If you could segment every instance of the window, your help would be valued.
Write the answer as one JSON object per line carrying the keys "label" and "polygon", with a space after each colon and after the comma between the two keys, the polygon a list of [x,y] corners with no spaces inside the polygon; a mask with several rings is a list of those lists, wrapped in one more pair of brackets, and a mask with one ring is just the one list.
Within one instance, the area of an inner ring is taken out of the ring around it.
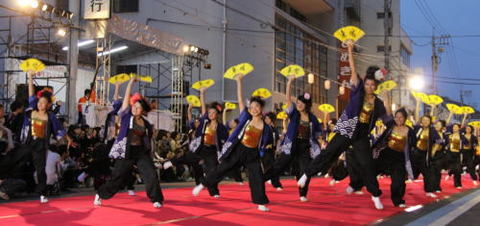
{"label": "window", "polygon": [[302,30],[278,15],[276,15],[276,25],[281,28],[287,30],[287,32],[283,32],[280,28],[275,34],[275,64],[274,87],[275,92],[286,93],[286,78],[278,72],[284,67],[291,64],[297,64],[303,67],[307,73],[313,73],[315,76],[314,84],[308,84],[308,77],[305,76],[296,80],[294,84],[292,84],[292,95],[298,96],[305,92],[310,92],[315,103],[322,103],[326,101],[326,96],[323,87],[324,80],[320,79],[320,75],[324,76],[327,75],[327,49],[321,45],[320,41],[316,40]]}
{"label": "window", "polygon": [[[385,49],[384,45],[380,45],[378,46],[377,47],[377,52],[384,52],[385,50]],[[389,50],[392,51],[392,49],[390,45],[389,48],[390,46]]]}
{"label": "window", "polygon": [[114,0],[113,3],[113,12],[115,13],[119,13],[138,12],[139,10],[139,0]]}
{"label": "window", "polygon": [[[385,13],[383,12],[377,12],[377,19],[384,19],[385,17]],[[392,13],[390,11],[389,16],[390,17],[392,17]]]}
{"label": "window", "polygon": [[402,63],[408,67],[410,67],[410,52],[402,45],[401,44],[400,51],[400,58]]}

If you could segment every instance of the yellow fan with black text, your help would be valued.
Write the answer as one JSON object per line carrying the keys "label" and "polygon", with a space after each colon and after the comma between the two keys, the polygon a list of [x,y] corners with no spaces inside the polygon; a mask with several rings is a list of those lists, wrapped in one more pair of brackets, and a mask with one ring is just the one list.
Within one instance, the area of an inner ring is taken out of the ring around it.
{"label": "yellow fan with black text", "polygon": [[334,36],[335,37],[341,41],[344,42],[347,40],[351,40],[354,42],[356,42],[365,35],[365,32],[359,28],[355,26],[345,26],[335,31]]}
{"label": "yellow fan with black text", "polygon": [[224,78],[231,79],[235,79],[238,74],[246,75],[253,71],[254,70],[254,66],[252,64],[248,63],[240,63],[242,64],[238,64],[231,67],[224,73]]}

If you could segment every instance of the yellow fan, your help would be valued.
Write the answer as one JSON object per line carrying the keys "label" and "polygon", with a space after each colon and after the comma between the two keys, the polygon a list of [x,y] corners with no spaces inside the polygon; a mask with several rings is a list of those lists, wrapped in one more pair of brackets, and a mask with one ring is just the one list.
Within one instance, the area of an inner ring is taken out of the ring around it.
{"label": "yellow fan", "polygon": [[333,106],[329,104],[323,104],[319,106],[318,109],[323,112],[326,113],[330,113],[335,112],[335,110],[334,106]]}
{"label": "yellow fan", "polygon": [[233,110],[236,109],[236,104],[231,102],[226,102],[225,105],[225,109],[229,110]]}
{"label": "yellow fan", "polygon": [[123,83],[131,79],[130,75],[129,75],[125,73],[120,73],[122,74],[118,74],[112,77],[110,77],[109,82],[113,84],[118,83],[116,82],[120,83]]}
{"label": "yellow fan", "polygon": [[216,82],[212,79],[205,79],[207,80],[203,80],[195,82],[192,86],[193,89],[200,90],[202,88],[208,88],[214,85],[215,83]]}
{"label": "yellow fan", "polygon": [[282,106],[282,110],[286,110],[287,108],[287,104],[283,104]]}
{"label": "yellow fan", "polygon": [[238,64],[231,67],[224,73],[224,78],[231,79],[235,79],[236,75],[239,74],[247,75],[248,74],[254,70],[254,66],[252,64],[248,63],[240,63],[242,64]]}
{"label": "yellow fan", "polygon": [[252,93],[252,96],[258,96],[264,99],[266,99],[270,97],[271,96],[271,92],[268,89],[264,88],[260,88],[256,90]]}
{"label": "yellow fan", "polygon": [[276,117],[277,119],[281,119],[282,120],[287,119],[288,116],[287,115],[285,111],[281,111],[283,112],[278,113]]}
{"label": "yellow fan", "polygon": [[405,123],[406,126],[413,128],[413,122],[412,121],[407,119]]}
{"label": "yellow fan", "polygon": [[358,41],[361,38],[365,35],[365,32],[359,28],[354,26],[346,26],[339,29],[334,33],[334,37],[335,37],[341,41],[344,42],[347,40],[351,40],[354,42]]}
{"label": "yellow fan", "polygon": [[375,92],[375,94],[379,94],[383,91],[389,91],[393,89],[397,86],[397,84],[396,82],[392,80],[387,80],[389,81],[386,81],[380,84]]}
{"label": "yellow fan", "polygon": [[35,72],[39,72],[44,70],[45,68],[45,66],[43,62],[35,58],[31,58],[24,60],[20,65],[20,69],[25,72],[31,71]]}
{"label": "yellow fan", "polygon": [[195,107],[201,107],[201,102],[199,98],[197,96],[193,95],[189,95],[186,97],[186,101],[190,104]]}
{"label": "yellow fan", "polygon": [[461,109],[458,105],[450,103],[448,104],[446,104],[447,109],[451,112],[455,114],[462,114]]}
{"label": "yellow fan", "polygon": [[322,119],[321,119],[317,117],[317,119],[319,123],[323,123]]}
{"label": "yellow fan", "polygon": [[480,128],[480,121],[474,121],[467,124],[471,126],[472,126],[476,128]]}
{"label": "yellow fan", "polygon": [[463,106],[461,107],[460,108],[460,112],[463,114],[471,114],[475,112],[475,111],[472,107],[468,106]]}
{"label": "yellow fan", "polygon": [[382,120],[377,120],[375,123],[375,125],[379,127],[384,125]]}
{"label": "yellow fan", "polygon": [[149,83],[152,83],[153,81],[152,77],[150,76],[137,76],[137,78],[141,81]]}
{"label": "yellow fan", "polygon": [[293,75],[298,78],[299,77],[301,77],[305,75],[305,71],[304,70],[301,66],[297,65],[291,65],[284,67],[280,72],[281,74],[287,77],[291,75]]}
{"label": "yellow fan", "polygon": [[420,100],[426,104],[430,105],[430,100],[427,94],[423,93],[418,93],[418,95],[420,98]]}
{"label": "yellow fan", "polygon": [[430,105],[438,105],[442,103],[443,103],[443,98],[439,97],[441,96],[435,95],[428,95],[428,97],[429,101],[428,101]]}

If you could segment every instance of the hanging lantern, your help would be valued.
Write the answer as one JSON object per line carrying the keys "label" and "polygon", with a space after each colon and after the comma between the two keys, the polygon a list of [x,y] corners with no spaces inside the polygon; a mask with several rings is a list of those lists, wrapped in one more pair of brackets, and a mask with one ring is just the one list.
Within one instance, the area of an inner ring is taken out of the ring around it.
{"label": "hanging lantern", "polygon": [[331,81],[329,80],[325,80],[324,83],[324,87],[327,91],[328,90],[331,88]]}
{"label": "hanging lantern", "polygon": [[340,95],[344,95],[345,93],[345,87],[342,85],[339,89],[339,93]]}
{"label": "hanging lantern", "polygon": [[308,82],[309,84],[313,84],[315,79],[314,76],[314,74],[313,73],[309,73],[308,76]]}

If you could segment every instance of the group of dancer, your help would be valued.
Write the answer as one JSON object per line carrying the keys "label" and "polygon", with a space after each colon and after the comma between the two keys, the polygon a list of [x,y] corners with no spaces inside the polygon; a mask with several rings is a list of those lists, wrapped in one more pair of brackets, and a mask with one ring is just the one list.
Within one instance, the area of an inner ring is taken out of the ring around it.
{"label": "group of dancer", "polygon": [[[359,193],[364,185],[371,196],[375,209],[384,209],[380,198],[382,194],[377,178],[378,174],[386,174],[391,176],[391,198],[394,206],[406,207],[405,199],[406,181],[416,179],[422,173],[426,195],[432,197],[441,192],[441,172],[446,169],[454,178],[454,187],[462,188],[462,176],[464,162],[475,186],[478,179],[475,167],[480,161],[480,154],[477,150],[478,142],[473,128],[440,120],[433,122],[431,116],[413,117],[413,128],[406,125],[406,120],[412,118],[403,107],[393,112],[386,91],[379,97],[374,93],[381,79],[378,67],[372,66],[367,69],[365,76],[361,77],[356,72],[353,53],[353,43],[348,43],[348,53],[352,75],[350,79],[350,95],[348,104],[339,119],[332,119],[322,124],[312,112],[312,96],[307,92],[295,98],[291,94],[291,86],[296,76],[289,76],[286,89],[286,111],[288,118],[281,133],[276,128],[276,114],[264,112],[265,100],[257,96],[252,96],[245,102],[243,91],[243,73],[236,76],[238,106],[240,111],[238,118],[228,123],[220,118],[223,106],[215,101],[207,105],[205,99],[206,88],[200,89],[201,116],[194,120],[191,115],[192,106],[189,106],[189,120],[190,135],[189,152],[163,161],[163,169],[175,166],[187,165],[192,167],[196,185],[192,192],[197,197],[203,189],[207,188],[210,196],[220,198],[219,183],[227,176],[238,175],[242,167],[247,173],[252,202],[257,205],[259,211],[269,211],[265,185],[268,180],[278,191],[283,189],[279,178],[291,165],[298,185],[300,201],[306,202],[311,178],[320,173],[333,175],[334,181],[342,180],[348,175],[351,179],[346,193]],[[116,83],[113,109],[108,115],[104,128],[105,147],[115,162],[110,178],[97,187],[93,205],[101,206],[103,200],[109,199],[126,186],[135,166],[143,178],[147,195],[156,209],[162,207],[164,200],[151,151],[152,126],[145,117],[151,108],[146,99],[139,94],[131,95],[136,78],[132,78],[128,83],[123,100],[117,96],[120,85]],[[45,192],[45,174],[46,154],[52,137],[71,143],[62,126],[49,110],[52,103],[52,94],[45,90],[34,94],[33,73],[28,73],[29,91],[29,104],[21,135],[22,150],[16,159],[1,167],[3,173],[14,170],[16,162],[22,161],[28,156],[32,156],[38,179],[38,188],[41,203],[48,202]],[[380,119],[383,123],[383,132],[372,135],[372,131]]]}

